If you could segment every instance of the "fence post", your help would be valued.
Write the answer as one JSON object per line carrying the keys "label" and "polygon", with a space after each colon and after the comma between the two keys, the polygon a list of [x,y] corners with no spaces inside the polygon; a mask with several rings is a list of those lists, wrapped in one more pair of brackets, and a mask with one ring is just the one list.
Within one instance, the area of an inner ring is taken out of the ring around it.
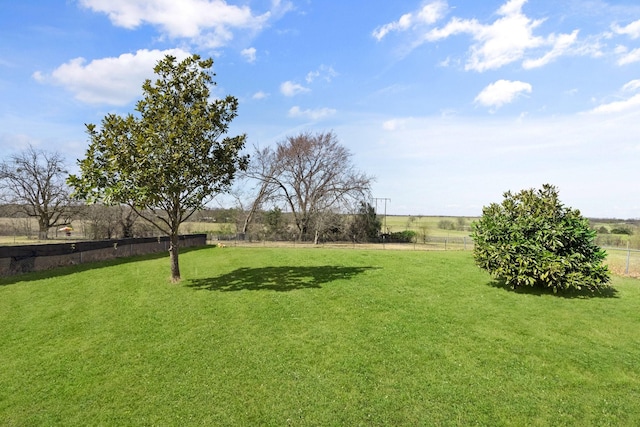
{"label": "fence post", "polygon": [[626,262],[625,275],[628,275],[629,273],[630,255],[631,250],[630,249],[630,245],[628,240],[627,243],[627,258]]}

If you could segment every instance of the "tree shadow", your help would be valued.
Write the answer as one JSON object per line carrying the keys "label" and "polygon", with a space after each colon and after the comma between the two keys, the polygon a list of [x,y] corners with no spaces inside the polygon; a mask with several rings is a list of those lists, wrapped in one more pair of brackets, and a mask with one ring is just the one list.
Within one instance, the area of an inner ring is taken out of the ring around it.
{"label": "tree shadow", "polygon": [[312,266],[308,267],[290,266],[251,268],[240,268],[226,274],[216,277],[190,280],[187,286],[196,289],[213,291],[228,292],[246,290],[263,290],[281,292],[312,288],[321,288],[322,284],[342,279],[351,280],[356,276],[378,267],[350,267],[325,265],[327,266]]}
{"label": "tree shadow", "polygon": [[545,295],[549,295],[561,298],[572,299],[606,298],[618,298],[618,291],[614,288],[610,286],[598,291],[591,291],[586,289],[578,290],[572,290],[560,291],[555,294],[551,288],[531,287],[532,286],[519,287],[514,289],[503,280],[496,279],[489,282],[486,284],[489,286],[518,294],[540,296]]}

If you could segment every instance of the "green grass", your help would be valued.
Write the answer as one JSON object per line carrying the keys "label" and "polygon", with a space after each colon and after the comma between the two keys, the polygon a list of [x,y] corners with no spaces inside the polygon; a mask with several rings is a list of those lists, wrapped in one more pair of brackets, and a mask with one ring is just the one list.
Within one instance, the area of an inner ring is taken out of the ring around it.
{"label": "green grass", "polygon": [[118,261],[0,280],[0,425],[10,425],[418,425],[637,425],[640,415],[640,282],[630,279],[614,278],[615,294],[596,297],[577,295],[562,297],[536,292],[510,292],[474,266],[470,252],[369,251],[348,249],[209,248],[185,252],[181,258],[183,283],[170,285],[167,257],[149,257],[129,262]]}

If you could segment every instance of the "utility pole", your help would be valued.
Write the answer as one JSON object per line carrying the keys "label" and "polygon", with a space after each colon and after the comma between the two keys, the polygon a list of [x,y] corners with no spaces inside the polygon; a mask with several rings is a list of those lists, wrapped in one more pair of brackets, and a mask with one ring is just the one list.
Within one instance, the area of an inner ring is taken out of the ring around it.
{"label": "utility pole", "polygon": [[[376,213],[377,211],[377,204],[379,200],[384,201],[384,231],[386,231],[382,234],[387,234],[388,232],[387,223],[386,219],[387,219],[386,211],[387,201],[391,202],[391,198],[373,198],[374,201],[375,199],[376,209]],[[384,242],[384,236],[383,238],[383,244]]]}

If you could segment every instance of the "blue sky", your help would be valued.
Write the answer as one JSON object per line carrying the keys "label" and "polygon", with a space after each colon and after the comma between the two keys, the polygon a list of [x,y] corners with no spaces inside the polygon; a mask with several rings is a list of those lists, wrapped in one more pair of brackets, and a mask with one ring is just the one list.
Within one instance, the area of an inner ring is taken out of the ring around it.
{"label": "blue sky", "polygon": [[0,156],[5,157],[30,145],[67,154],[71,171],[88,146],[84,123],[98,123],[108,113],[132,113],[144,79],[152,76],[153,65],[168,52],[179,57],[194,53],[214,58],[217,85],[215,95],[235,95],[241,104],[231,132],[248,134],[248,148],[267,146],[299,132],[333,130],[352,154],[357,167],[376,178],[372,196],[389,198],[388,214],[480,216],[482,206],[502,200],[502,193],[552,183],[559,188],[561,201],[590,217],[640,218],[640,4],[635,0],[484,0],[350,0],[27,0],[0,2]]}

